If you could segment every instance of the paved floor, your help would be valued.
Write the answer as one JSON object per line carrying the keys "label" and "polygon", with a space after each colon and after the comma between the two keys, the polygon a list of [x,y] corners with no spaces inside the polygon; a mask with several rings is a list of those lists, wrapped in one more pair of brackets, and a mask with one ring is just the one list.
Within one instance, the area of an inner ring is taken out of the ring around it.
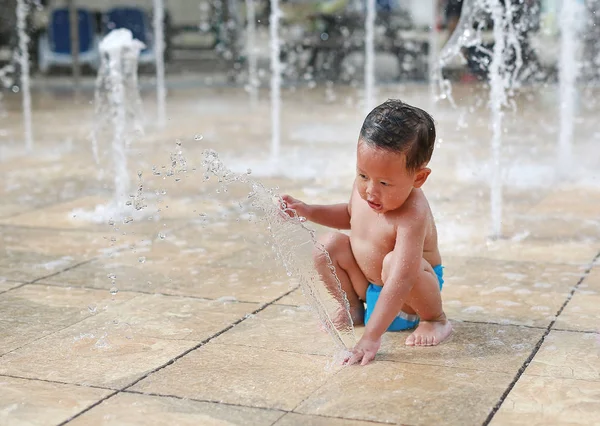
{"label": "paved floor", "polygon": [[[505,119],[503,239],[489,241],[489,133],[484,91],[474,87],[456,88],[457,109],[429,103],[427,86],[386,87],[379,90],[379,98],[399,97],[431,110],[437,121],[439,138],[426,191],[437,219],[447,278],[443,294],[446,311],[456,330],[452,340],[435,348],[407,348],[402,344],[407,333],[386,334],[378,359],[366,367],[341,368],[332,362],[333,342],[319,327],[293,277],[289,278],[272,253],[265,229],[236,215],[235,205],[247,198],[249,187],[234,183],[223,193],[213,179],[205,183],[201,172],[201,150],[214,147],[232,170],[251,173],[266,186],[315,202],[345,201],[352,181],[354,146],[361,122],[360,93],[344,88],[286,91],[283,102],[281,164],[276,170],[269,161],[270,116],[266,92],[257,108],[251,110],[241,89],[171,90],[168,128],[156,129],[152,99],[146,99],[147,133],[130,147],[129,160],[133,193],[141,181],[146,207],[132,222],[89,222],[76,209],[90,210],[111,199],[111,178],[99,179],[88,138],[94,111],[85,96],[77,103],[66,93],[34,93],[35,152],[27,154],[22,148],[19,98],[4,97],[0,154],[0,424],[121,424],[362,425],[391,422],[412,425],[596,424],[600,415],[600,338],[598,320],[600,265],[594,263],[600,252],[600,165],[595,92],[581,92],[575,129],[574,162],[562,178],[556,173],[557,101],[552,88],[531,89],[516,98],[517,111],[508,111]],[[182,157],[177,156],[176,138],[182,141]]]}

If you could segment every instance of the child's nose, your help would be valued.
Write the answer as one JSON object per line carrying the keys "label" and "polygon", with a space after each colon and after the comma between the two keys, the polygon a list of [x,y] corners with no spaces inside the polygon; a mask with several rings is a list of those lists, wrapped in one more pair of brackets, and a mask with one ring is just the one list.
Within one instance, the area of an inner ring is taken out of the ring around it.
{"label": "child's nose", "polygon": [[376,195],[376,186],[374,182],[373,181],[369,181],[367,185],[367,191],[366,189],[367,195],[372,196]]}

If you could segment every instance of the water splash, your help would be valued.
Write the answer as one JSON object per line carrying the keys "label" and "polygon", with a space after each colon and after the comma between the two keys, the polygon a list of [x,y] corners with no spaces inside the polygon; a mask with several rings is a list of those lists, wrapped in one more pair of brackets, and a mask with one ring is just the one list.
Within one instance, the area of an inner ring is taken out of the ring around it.
{"label": "water splash", "polygon": [[250,97],[250,104],[254,109],[258,101],[258,93],[259,81],[257,73],[256,37],[256,25],[255,4],[255,0],[245,0],[247,17],[246,42],[246,53],[248,60],[248,90]]}
{"label": "water splash", "polygon": [[248,174],[236,174],[229,170],[221,161],[215,151],[207,150],[203,152],[203,167],[206,171],[205,179],[209,179],[212,174],[225,189],[229,184],[242,183],[247,185],[251,191],[248,197],[249,207],[255,218],[265,226],[269,233],[277,258],[284,266],[289,276],[295,278],[300,284],[302,290],[310,305],[338,347],[346,350],[352,348],[356,341],[352,322],[349,312],[349,303],[336,275],[337,287],[331,289],[327,288],[314,268],[313,259],[314,249],[324,253],[332,272],[334,268],[328,254],[316,238],[315,231],[306,226],[303,218],[299,217],[293,212],[293,217],[289,217],[281,211],[282,200],[271,190],[266,189],[262,184],[249,178]]}
{"label": "water splash", "polygon": [[281,119],[281,82],[282,66],[280,56],[279,22],[281,14],[278,0],[270,0],[271,5],[270,26],[270,52],[271,74],[271,160],[274,164],[278,162],[280,149]]}
{"label": "water splash", "polygon": [[[489,75],[490,93],[489,104],[491,115],[490,126],[492,131],[491,148],[491,159],[492,163],[490,204],[491,208],[491,238],[499,238],[502,234],[502,142],[503,110],[518,84],[518,79],[523,67],[523,61],[521,45],[523,30],[528,25],[523,21],[528,18],[525,13],[520,15],[515,12],[517,7],[524,7],[523,4],[515,5],[508,1],[494,0],[472,0],[464,2],[461,17],[455,31],[440,53],[438,67],[433,74],[439,85],[441,99],[447,99],[453,106],[457,106],[452,97],[450,81],[442,77],[442,68],[456,56],[461,55],[464,48],[474,48],[483,55],[481,61],[481,68],[487,69]],[[488,29],[490,18],[493,24],[492,28],[494,41],[492,51],[484,42],[484,30]]]}
{"label": "water splash", "polygon": [[157,119],[159,127],[163,127],[166,123],[166,108],[165,101],[166,97],[165,82],[165,76],[164,53],[165,48],[164,25],[164,0],[154,0],[154,35],[156,71],[157,110]]}
{"label": "water splash", "polygon": [[92,147],[96,163],[100,165],[100,179],[110,167],[114,175],[114,199],[107,205],[99,205],[94,212],[76,211],[78,217],[99,222],[103,222],[109,219],[121,219],[127,216],[126,200],[130,197],[131,185],[127,163],[127,149],[136,135],[143,134],[142,115],[142,105],[138,87],[137,69],[139,53],[144,47],[143,43],[134,39],[131,32],[126,29],[117,29],[110,32],[99,45],[102,60],[96,82],[95,103],[95,112],[96,118],[92,135]]}
{"label": "water splash", "polygon": [[576,94],[576,84],[579,67],[577,56],[579,42],[577,24],[582,18],[581,8],[577,0],[563,0],[560,16],[561,46],[559,61],[559,83],[560,105],[560,129],[558,145],[558,167],[562,174],[569,172],[573,161],[572,156],[572,144]]}
{"label": "water splash", "polygon": [[375,107],[375,97],[374,93],[375,87],[375,73],[374,66],[375,56],[374,52],[375,26],[376,4],[376,0],[367,0],[367,11],[365,21],[365,116]]}
{"label": "water splash", "polygon": [[27,151],[32,151],[33,147],[32,119],[31,104],[30,81],[29,53],[28,46],[30,39],[26,31],[27,19],[30,9],[30,7],[26,0],[18,0],[16,12],[17,18],[17,26],[19,50],[18,56],[20,68],[20,83],[23,102],[24,133],[26,146]]}

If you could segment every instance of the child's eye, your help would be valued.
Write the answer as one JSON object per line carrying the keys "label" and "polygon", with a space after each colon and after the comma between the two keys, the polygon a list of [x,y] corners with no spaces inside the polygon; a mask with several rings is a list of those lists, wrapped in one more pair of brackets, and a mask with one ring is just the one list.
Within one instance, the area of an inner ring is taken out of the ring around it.
{"label": "child's eye", "polygon": [[385,182],[381,181],[383,182],[379,182],[384,186],[389,186],[389,183]]}
{"label": "child's eye", "polygon": [[363,174],[359,174],[359,178],[360,177],[363,179],[367,179],[366,175]]}

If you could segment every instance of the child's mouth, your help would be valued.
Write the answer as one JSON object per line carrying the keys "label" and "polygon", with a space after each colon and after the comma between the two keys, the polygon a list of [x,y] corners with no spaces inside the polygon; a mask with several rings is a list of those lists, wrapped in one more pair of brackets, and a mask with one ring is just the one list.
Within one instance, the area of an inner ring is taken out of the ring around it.
{"label": "child's mouth", "polygon": [[367,200],[368,205],[374,210],[379,211],[377,210],[381,210],[382,206],[381,204],[376,203]]}

